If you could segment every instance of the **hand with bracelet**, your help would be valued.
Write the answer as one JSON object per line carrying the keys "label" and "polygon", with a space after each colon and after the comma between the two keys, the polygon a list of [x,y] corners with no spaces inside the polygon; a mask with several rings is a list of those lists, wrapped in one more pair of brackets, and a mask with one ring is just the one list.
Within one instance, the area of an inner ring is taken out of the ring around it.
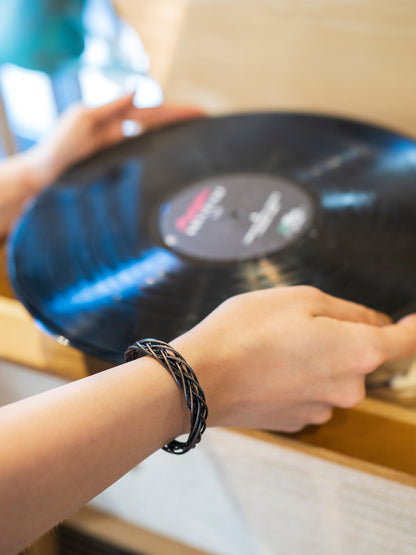
{"label": "hand with bracelet", "polygon": [[180,435],[190,433],[191,423],[201,422],[199,410],[205,411],[195,398],[202,392],[208,407],[207,426],[225,426],[295,431],[310,423],[323,423],[330,417],[333,406],[351,407],[364,397],[364,376],[384,361],[406,357],[416,352],[416,315],[410,316],[393,325],[385,315],[358,305],[329,296],[313,288],[303,286],[259,291],[230,298],[193,329],[170,342],[171,347],[140,342],[133,350],[154,350],[150,354],[114,368],[10,405],[0,408],[0,511],[3,531],[0,537],[0,553],[14,553],[80,507],[153,452],[173,442]]}

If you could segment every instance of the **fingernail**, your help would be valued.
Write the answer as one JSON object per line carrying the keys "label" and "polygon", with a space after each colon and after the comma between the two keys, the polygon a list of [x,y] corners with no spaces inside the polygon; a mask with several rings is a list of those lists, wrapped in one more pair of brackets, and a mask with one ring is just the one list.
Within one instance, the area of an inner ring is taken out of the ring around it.
{"label": "fingernail", "polygon": [[414,325],[416,322],[416,314],[410,314],[400,319],[397,323],[398,323],[401,325]]}
{"label": "fingernail", "polygon": [[138,122],[133,120],[123,120],[121,128],[122,128],[122,132],[125,137],[134,137],[142,133],[143,129],[142,125]]}
{"label": "fingernail", "polygon": [[381,313],[378,314],[377,322],[380,327],[388,325],[390,325],[392,322],[391,318],[388,315]]}

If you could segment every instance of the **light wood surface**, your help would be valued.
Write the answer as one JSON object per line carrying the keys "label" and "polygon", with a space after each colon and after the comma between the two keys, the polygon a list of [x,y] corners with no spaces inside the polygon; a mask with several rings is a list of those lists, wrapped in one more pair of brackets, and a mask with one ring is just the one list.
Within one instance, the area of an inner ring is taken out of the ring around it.
{"label": "light wood surface", "polygon": [[36,327],[34,322],[21,303],[17,300],[0,296],[0,358],[69,379],[78,379],[111,366],[111,364],[85,355],[79,351],[67,345],[59,343],[56,338],[48,335]]}
{"label": "light wood surface", "polygon": [[416,487],[416,410],[408,409],[371,399],[367,399],[353,410],[336,409],[329,425],[308,428],[292,437],[305,445],[324,447],[332,453],[349,456],[354,459],[378,465],[413,477],[412,483]]}
{"label": "light wood surface", "polygon": [[378,468],[368,463],[346,465],[341,456],[332,456],[328,459],[322,450],[304,446],[295,441],[258,432],[242,436],[228,430],[213,430],[215,436],[209,435],[217,464],[221,470],[221,476],[245,520],[247,529],[255,536],[254,548],[248,553],[320,555],[368,555],[414,555],[416,543],[416,490],[409,481],[401,482],[378,473]]}
{"label": "light wood surface", "polygon": [[416,487],[416,411],[376,400],[367,398],[354,409],[335,409],[333,417],[330,422],[322,426],[311,426],[294,435],[272,434],[266,432],[243,432],[257,437],[306,452],[367,472]]}
{"label": "light wood surface", "polygon": [[117,10],[138,32],[151,59],[151,73],[161,82],[168,100],[197,103],[212,113],[275,109],[321,112],[344,115],[380,124],[416,136],[416,114],[414,107],[416,88],[416,74],[414,70],[414,54],[416,50],[416,3],[412,0],[242,0],[114,0]]}
{"label": "light wood surface", "polygon": [[66,525],[86,534],[97,537],[102,541],[106,541],[116,546],[121,549],[131,550],[132,553],[139,553],[143,555],[209,555],[208,553],[154,533],[135,524],[134,525],[113,516],[89,507],[85,507],[64,522]]}
{"label": "light wood surface", "polygon": [[[315,444],[303,441],[300,433],[294,436],[266,432],[259,430],[243,430],[233,429],[235,433],[261,440],[271,444],[293,450],[337,464],[398,483],[416,488],[416,475],[405,470],[400,470],[394,467],[398,465],[389,466],[384,464],[388,458],[387,456],[381,465],[381,459],[376,459],[370,455],[370,459],[377,460],[377,462],[372,462],[364,457],[358,457],[325,447],[318,440]],[[344,433],[345,429],[340,431]],[[367,404],[366,400],[363,405]]]}

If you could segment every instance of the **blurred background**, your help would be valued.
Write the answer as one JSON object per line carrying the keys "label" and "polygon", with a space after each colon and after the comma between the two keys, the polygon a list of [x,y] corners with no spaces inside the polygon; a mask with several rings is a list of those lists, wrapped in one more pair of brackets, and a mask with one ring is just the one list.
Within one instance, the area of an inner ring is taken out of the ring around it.
{"label": "blurred background", "polygon": [[40,0],[36,2],[21,0],[12,3],[2,0],[0,4],[0,78],[1,156],[22,150],[38,141],[51,129],[57,117],[68,105],[81,100],[87,105],[94,106],[113,100],[126,91],[137,91],[135,102],[141,106],[151,106],[159,104],[163,98],[161,87],[148,76],[149,58],[136,32],[124,21],[118,17],[110,0]]}
{"label": "blurred background", "polygon": [[210,113],[276,109],[329,113],[357,118],[416,136],[414,53],[416,49],[416,9],[413,0],[292,0],[61,0],[14,1],[0,0],[0,86],[11,134],[6,131],[4,109],[2,115],[3,151],[19,150],[39,138],[52,123],[57,113],[74,100],[81,99],[92,106],[110,100],[122,91],[137,88],[139,105],[156,105],[165,97],[169,101],[198,104]]}

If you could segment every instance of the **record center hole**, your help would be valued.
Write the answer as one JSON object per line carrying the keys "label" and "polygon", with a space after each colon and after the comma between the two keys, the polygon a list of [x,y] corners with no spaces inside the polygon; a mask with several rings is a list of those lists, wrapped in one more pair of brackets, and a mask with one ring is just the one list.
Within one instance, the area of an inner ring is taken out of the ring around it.
{"label": "record center hole", "polygon": [[242,215],[243,217],[244,213],[243,210],[239,209],[240,208],[236,208],[231,210],[230,210],[229,214],[232,219],[239,219]]}

